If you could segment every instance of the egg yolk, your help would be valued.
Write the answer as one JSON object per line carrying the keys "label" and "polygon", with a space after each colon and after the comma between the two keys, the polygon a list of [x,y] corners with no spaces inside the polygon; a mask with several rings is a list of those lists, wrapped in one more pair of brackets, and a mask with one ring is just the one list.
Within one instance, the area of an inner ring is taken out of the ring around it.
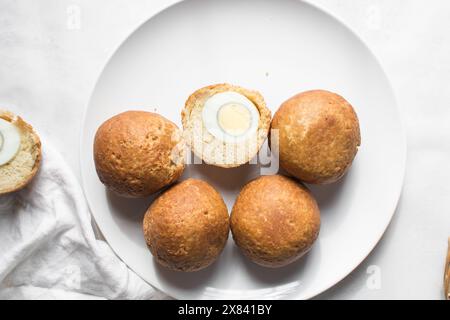
{"label": "egg yolk", "polygon": [[218,118],[218,122],[222,130],[223,130],[228,134],[235,136],[238,136],[243,134],[250,128],[251,124],[251,115],[249,110],[244,106],[238,103],[232,102],[221,106],[217,114]]}

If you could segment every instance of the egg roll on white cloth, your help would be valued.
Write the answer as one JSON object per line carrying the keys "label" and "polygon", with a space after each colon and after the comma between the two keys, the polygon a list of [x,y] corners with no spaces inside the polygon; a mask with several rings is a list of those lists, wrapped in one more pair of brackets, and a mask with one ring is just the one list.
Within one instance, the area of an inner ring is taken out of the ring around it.
{"label": "egg roll on white cloth", "polygon": [[41,169],[32,183],[20,192],[0,197],[0,299],[155,299],[164,297],[132,272],[112,251],[106,242],[96,239],[91,224],[91,217],[82,190],[75,177],[62,158],[53,148],[43,141],[43,159]]}

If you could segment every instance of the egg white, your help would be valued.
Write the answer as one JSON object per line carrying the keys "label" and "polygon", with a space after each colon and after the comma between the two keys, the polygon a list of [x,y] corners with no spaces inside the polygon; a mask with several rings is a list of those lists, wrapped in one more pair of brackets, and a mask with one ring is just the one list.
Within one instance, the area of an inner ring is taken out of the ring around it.
{"label": "egg white", "polygon": [[[259,112],[255,105],[245,96],[233,91],[229,91],[216,94],[206,100],[202,112],[202,116],[204,127],[216,138],[222,141],[235,143],[245,141],[254,135],[257,131],[260,117]],[[234,135],[223,130],[219,123],[218,117],[219,111],[221,107],[231,103],[236,103],[246,108],[250,114],[250,124],[248,129],[241,135]]]}
{"label": "egg white", "polygon": [[20,137],[20,133],[17,127],[11,123],[3,119],[0,119],[0,166],[4,165],[11,161],[17,154],[20,148],[21,139]]}

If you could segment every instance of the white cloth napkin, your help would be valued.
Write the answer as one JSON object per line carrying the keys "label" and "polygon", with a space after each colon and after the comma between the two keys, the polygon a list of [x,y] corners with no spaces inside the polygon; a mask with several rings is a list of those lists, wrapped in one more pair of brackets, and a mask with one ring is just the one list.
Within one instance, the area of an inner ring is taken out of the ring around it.
{"label": "white cloth napkin", "polygon": [[60,155],[44,142],[42,167],[32,184],[18,193],[0,197],[0,299],[148,299],[164,297],[129,270],[104,241],[96,240],[91,224],[89,211],[82,191],[76,179]]}

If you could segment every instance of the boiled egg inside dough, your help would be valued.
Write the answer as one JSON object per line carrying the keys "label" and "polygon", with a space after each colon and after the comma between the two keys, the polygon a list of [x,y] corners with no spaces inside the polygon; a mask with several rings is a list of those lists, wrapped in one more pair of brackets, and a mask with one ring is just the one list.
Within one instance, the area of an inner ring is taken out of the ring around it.
{"label": "boiled egg inside dough", "polygon": [[4,165],[8,163],[15,158],[20,148],[21,138],[19,130],[16,126],[9,122],[5,120],[0,118],[0,166]]}
{"label": "boiled egg inside dough", "polygon": [[244,141],[251,137],[258,130],[258,126],[260,114],[253,102],[243,95],[232,91],[218,93],[207,99],[202,110],[202,118],[205,128],[216,138],[225,142],[237,142]]}
{"label": "boiled egg inside dough", "polygon": [[239,86],[224,83],[212,85],[199,89],[190,95],[185,104],[182,114],[183,131],[184,139],[195,155],[205,163],[225,168],[237,167],[254,159],[267,137],[270,128],[271,112],[267,107],[263,97],[260,93],[254,90],[249,90]]}

